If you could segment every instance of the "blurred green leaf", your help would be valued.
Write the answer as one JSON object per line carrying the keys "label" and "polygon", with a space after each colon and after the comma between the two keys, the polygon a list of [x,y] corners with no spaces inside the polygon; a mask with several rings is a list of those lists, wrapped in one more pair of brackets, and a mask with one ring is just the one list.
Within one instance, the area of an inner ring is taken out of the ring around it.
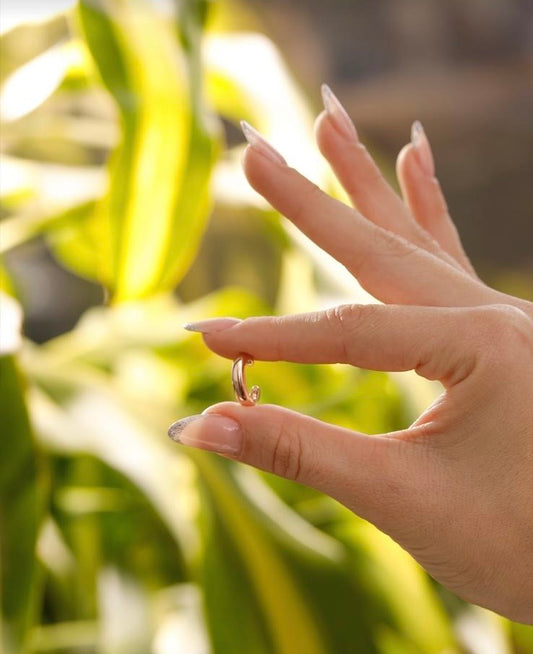
{"label": "blurred green leaf", "polygon": [[94,234],[94,226],[91,220],[94,209],[94,202],[83,203],[65,211],[48,215],[30,213],[13,216],[4,220],[2,224],[2,243],[0,247],[0,251],[6,251],[42,234],[46,234],[53,244],[58,254],[68,267],[82,271],[89,277],[97,277],[94,265],[94,254],[98,245],[98,234]]}
{"label": "blurred green leaf", "polygon": [[509,623],[509,632],[511,633],[513,641],[520,653],[529,654],[533,653],[533,626],[529,626],[525,624]]}
{"label": "blurred green leaf", "polygon": [[[237,570],[243,582],[243,594],[232,592],[226,586],[228,572],[218,577],[217,569],[210,565],[212,556],[206,558],[207,567],[204,571],[208,606],[212,608],[208,615],[213,635],[216,652],[230,651],[236,654],[252,651],[267,652],[286,654],[302,651],[311,654],[326,654],[331,651],[328,631],[323,632],[318,623],[320,615],[315,612],[313,591],[299,584],[283,554],[283,547],[272,538],[272,532],[284,528],[275,525],[276,514],[267,517],[235,483],[228,467],[223,460],[209,455],[194,454],[194,458],[199,468],[215,513],[220,522],[208,531],[206,544],[207,548],[215,548],[221,531],[234,549],[233,558],[238,557]],[[318,561],[325,566],[334,567],[343,554],[334,543],[328,543],[325,537],[309,527],[303,531],[309,538],[309,544],[297,540],[293,534],[285,532],[282,537],[303,556]],[[245,640],[241,640],[241,616],[246,616],[243,633]],[[318,541],[327,554],[314,548],[314,541]],[[217,610],[216,603],[224,602],[224,611]],[[228,565],[216,557],[220,566]],[[261,641],[266,632],[267,642]]]}
{"label": "blurred green leaf", "polygon": [[13,72],[5,81],[2,88],[2,101],[0,107],[1,118],[6,121],[16,121],[29,114],[46,102],[66,82],[72,87],[77,82],[80,87],[82,80],[86,82],[88,77],[87,63],[84,50],[81,44],[70,40],[66,40],[51,47]]}
{"label": "blurred green leaf", "polygon": [[0,71],[0,79],[3,83],[5,78],[24,65],[50,48],[64,41],[68,36],[68,24],[66,14],[53,12],[52,16],[44,16],[42,21],[19,23],[0,37],[0,57],[2,64]]}
{"label": "blurred green leaf", "polygon": [[[405,551],[387,536],[368,523],[357,519],[348,521],[346,525],[358,547],[362,547],[368,555],[368,563],[367,574],[372,581],[371,585],[386,602],[393,617],[392,622],[402,635],[405,641],[413,650],[436,654],[446,651],[452,651],[456,644],[448,618],[424,571]],[[387,642],[388,637],[385,629],[383,636]]]}
{"label": "blurred green leaf", "polygon": [[44,652],[55,654],[59,652],[69,651],[95,651],[99,638],[99,623],[96,621],[72,621],[70,622],[59,622],[55,624],[42,625],[34,629],[32,633],[31,644],[31,651],[39,653]]}
{"label": "blurred green leaf", "polygon": [[1,631],[3,647],[6,654],[17,654],[27,651],[28,630],[35,622],[38,598],[38,581],[35,548],[43,500],[39,495],[42,488],[38,481],[37,457],[24,397],[23,382],[13,355],[2,355],[0,359],[0,412],[3,424],[3,435],[0,441],[0,575],[2,622]]}
{"label": "blurred green leaf", "polygon": [[56,216],[53,223],[49,222],[43,226],[46,230],[47,238],[57,257],[64,263],[66,267],[87,278],[97,280],[108,286],[113,283],[108,261],[104,259],[105,228],[102,221],[95,219],[96,202],[87,202],[74,207]]}
{"label": "blurred green leaf", "polygon": [[103,81],[115,100],[120,111],[122,140],[110,163],[110,188],[107,197],[98,205],[94,220],[100,224],[101,281],[112,279],[116,300],[129,300],[146,296],[158,289],[172,288],[191,263],[204,229],[209,207],[208,182],[217,150],[200,111],[191,110],[194,101],[200,109],[201,92],[193,86],[199,83],[196,77],[189,77],[186,63],[174,33],[167,22],[145,1],[105,2],[98,1],[80,1],[79,14],[83,32]]}
{"label": "blurred green leaf", "polygon": [[[256,647],[276,652],[278,646],[293,647],[284,616],[289,614],[304,630],[309,619],[316,625],[314,639],[323,651],[351,652],[352,632],[357,632],[361,652],[390,650],[388,643],[394,642],[416,647],[428,636],[417,636],[417,602],[401,603],[406,590],[419,593],[428,626],[421,633],[435,632],[435,653],[443,642],[450,643],[445,620],[441,624],[434,598],[423,576],[409,575],[405,587],[401,577],[388,583],[390,551],[371,546],[372,552],[351,562],[347,551],[343,561],[336,561],[313,550],[312,538],[308,535],[305,547],[284,531],[281,515],[265,513],[256,496],[257,485],[239,484],[224,462],[213,457],[193,454],[206,488],[204,509],[211,515],[204,533],[205,556],[202,577],[213,640],[221,649],[237,652]],[[188,382],[180,391],[180,402],[189,402],[197,384],[205,390],[212,378],[211,396],[206,395],[197,409],[203,409],[209,403],[231,397],[230,383],[226,383],[226,396],[221,384],[229,379],[229,364],[206,352],[197,336],[178,329],[186,316],[263,313],[264,309],[240,291],[226,289],[185,308],[165,298],[93,310],[74,331],[40,348],[41,372],[31,365],[32,374],[42,380],[55,378],[77,361],[70,374],[77,385],[83,381],[79,362],[117,362],[121,350],[132,364],[131,355],[142,347],[151,347],[173,367],[168,381],[160,368],[140,386],[138,396],[134,390],[139,372],[128,366],[122,400],[131,397],[130,411],[149,420],[156,406],[163,417],[173,399],[159,392],[183,371]],[[402,426],[401,400],[386,374],[354,370],[343,366],[307,366],[281,363],[259,363],[252,376],[262,387],[267,401],[282,402],[292,388],[299,392],[289,394],[294,407],[321,418],[334,420],[347,426],[379,431]],[[88,427],[92,433],[75,446],[80,452],[88,448],[115,468],[126,472],[127,461],[103,435],[101,420],[114,423],[114,441],[120,435],[118,413],[111,422],[109,409],[95,396],[81,418],[80,408],[89,400],[84,394],[79,399],[71,398],[65,407],[76,424],[77,440]],[[287,586],[281,617],[277,604],[279,592],[272,595],[269,586],[276,587],[279,576]],[[369,537],[359,530],[347,543],[362,552]],[[279,479],[280,497],[290,496],[301,487]],[[137,447],[133,423],[123,424],[131,452]],[[145,352],[135,363],[145,376],[151,363]],[[158,487],[165,480],[165,469],[154,461],[147,469],[158,468]],[[251,540],[262,543],[264,548],[251,553]],[[327,389],[327,395],[317,401],[317,387]],[[378,630],[375,621],[381,611],[384,628]],[[285,525],[297,521],[294,515],[283,520]],[[344,517],[347,529],[351,529],[353,518]],[[146,471],[135,483],[147,482]],[[374,575],[361,574],[367,565]],[[352,603],[360,605],[355,619]],[[224,610],[220,609],[221,593],[224,598]],[[252,534],[243,539],[244,530]],[[199,369],[197,377],[190,368]],[[143,455],[148,465],[148,453]]]}
{"label": "blurred green leaf", "polygon": [[184,555],[189,560],[193,555],[198,542],[187,502],[195,498],[190,467],[186,460],[169,457],[172,445],[164,434],[154,433],[150,427],[135,420],[130,410],[126,410],[123,402],[101,383],[97,387],[80,376],[77,389],[61,408],[51,397],[34,390],[32,405],[39,435],[45,445],[52,451],[72,455],[91,454],[128,478],[146,495],[178,543],[182,546]]}
{"label": "blurred green leaf", "polygon": [[12,280],[8,274],[1,258],[0,259],[0,294],[2,293],[8,296],[16,297],[16,292]]}
{"label": "blurred green leaf", "polygon": [[[9,46],[9,72],[56,43],[56,48],[20,72],[19,82],[51,75],[26,98],[20,84],[12,86],[12,107],[23,114],[9,123],[9,141],[4,161],[3,247],[16,258],[16,245],[43,234],[59,261],[78,274],[101,282],[113,292],[114,303],[86,310],[75,328],[41,345],[23,342],[19,358],[26,377],[33,429],[51,470],[44,524],[37,539],[40,482],[21,381],[11,352],[21,344],[18,338],[1,361],[3,410],[13,428],[1,442],[2,598],[8,597],[7,635],[24,642],[36,597],[42,602],[41,625],[31,630],[33,651],[174,651],[177,642],[208,651],[202,604],[214,654],[433,654],[458,651],[445,597],[411,558],[388,538],[327,497],[311,489],[209,454],[177,447],[164,434],[171,421],[232,397],[230,362],[210,353],[199,336],[181,330],[184,322],[212,316],[246,316],[311,310],[340,301],[366,301],[351,276],[302,236],[245,185],[238,159],[242,147],[231,124],[245,116],[282,147],[289,161],[327,190],[340,193],[311,139],[313,108],[298,88],[273,43],[261,33],[205,32],[209,0],[187,0],[165,3],[167,14],[149,0],[80,0],[74,20],[22,31],[20,36],[40,41],[17,54],[13,38],[2,39],[0,49]],[[406,427],[416,406],[389,375],[341,366],[319,366],[258,362],[250,374],[268,402],[279,403],[336,424],[372,433]],[[204,103],[204,83],[211,105],[226,119],[230,143],[237,142],[212,172],[220,148],[219,125]],[[212,181],[217,205],[205,247],[174,297],[170,295],[196,256],[210,209]],[[507,629],[520,654],[529,646],[528,632],[512,625]],[[248,9],[221,0],[225,23]],[[427,402],[427,387],[408,385],[408,394]],[[42,586],[35,583],[37,559],[43,568]]]}

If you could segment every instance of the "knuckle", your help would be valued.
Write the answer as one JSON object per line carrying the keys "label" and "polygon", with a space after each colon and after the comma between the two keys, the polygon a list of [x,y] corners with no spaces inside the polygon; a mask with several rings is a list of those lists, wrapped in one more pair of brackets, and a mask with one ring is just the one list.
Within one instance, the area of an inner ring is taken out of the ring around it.
{"label": "knuckle", "polygon": [[500,304],[502,305],[493,305],[486,308],[485,320],[490,334],[496,341],[500,341],[502,337],[508,337],[514,341],[518,341],[526,345],[533,345],[533,324],[530,318],[520,309],[511,305]]}
{"label": "knuckle", "polygon": [[273,440],[271,467],[272,472],[277,475],[293,481],[299,481],[301,477],[303,468],[303,438],[299,428],[296,426],[289,430],[282,419],[278,425]]}
{"label": "knuckle", "polygon": [[357,168],[357,175],[351,175],[344,180],[343,184],[348,194],[355,199],[364,199],[374,194],[376,190],[387,184],[383,174],[364,145],[358,144],[354,150],[354,155]]}
{"label": "knuckle", "polygon": [[386,183],[383,173],[381,171],[371,159],[368,163],[368,168],[365,177],[365,181],[368,186],[373,186],[373,187],[385,185]]}
{"label": "knuckle", "polygon": [[374,320],[374,317],[379,310],[379,305],[344,304],[330,308],[325,311],[325,319],[330,329],[332,342],[338,343],[338,362],[351,362],[354,358],[352,344],[360,331],[365,330],[371,326]]}
{"label": "knuckle", "polygon": [[305,190],[305,193],[299,194],[296,200],[291,213],[292,220],[297,224],[305,220],[306,216],[309,211],[309,207],[316,203],[322,201],[324,195],[322,190],[316,185],[309,182],[309,184]]}
{"label": "knuckle", "polygon": [[523,360],[524,356],[533,356],[533,320],[520,309],[511,305],[502,304],[500,305],[493,305],[477,308],[474,323],[474,330],[479,344],[482,349],[483,355],[493,361],[501,363],[513,360]]}
{"label": "knuckle", "polygon": [[358,263],[359,273],[364,274],[365,268],[370,267],[375,269],[378,264],[378,260],[382,258],[389,259],[401,259],[412,256],[420,252],[419,245],[385,228],[376,226],[372,238],[372,244]]}
{"label": "knuckle", "polygon": [[272,328],[270,329],[270,333],[273,337],[272,348],[273,346],[273,355],[276,360],[280,360],[284,357],[285,341],[283,336],[285,329],[285,323],[282,316],[271,316],[271,322]]}
{"label": "knuckle", "polygon": [[339,355],[339,362],[348,362],[350,359],[349,342],[357,312],[356,305],[345,304],[333,307],[326,310],[325,315],[326,320],[330,328],[331,332],[332,342],[338,343]]}
{"label": "knuckle", "polygon": [[339,351],[338,362],[345,362],[349,360],[349,354],[347,346],[347,336],[345,332],[346,324],[350,319],[351,313],[351,305],[341,305],[330,308],[325,311],[325,318],[332,333],[332,342],[338,343]]}
{"label": "knuckle", "polygon": [[449,211],[445,196],[442,191],[441,186],[438,179],[435,177],[430,180],[430,187],[432,191],[435,202],[436,212],[440,215],[441,219],[447,220],[451,222],[451,218],[449,214]]}
{"label": "knuckle", "polygon": [[381,229],[379,235],[380,245],[386,247],[386,255],[389,256],[403,257],[411,255],[419,251],[418,245],[407,239],[386,229]]}
{"label": "knuckle", "polygon": [[353,309],[352,305],[348,304],[338,305],[330,308],[325,311],[325,315],[328,322],[335,331],[335,336],[340,336],[345,328],[346,327],[346,323],[351,321]]}
{"label": "knuckle", "polygon": [[326,310],[326,316],[329,322],[336,327],[336,329],[343,332],[351,329],[363,319],[365,319],[372,315],[377,305],[347,304],[342,304]]}
{"label": "knuckle", "polygon": [[363,188],[367,185],[375,186],[376,185],[386,184],[384,176],[381,170],[375,162],[372,156],[364,144],[359,143],[356,147],[356,152],[360,157],[360,162],[358,172],[362,182],[361,187]]}

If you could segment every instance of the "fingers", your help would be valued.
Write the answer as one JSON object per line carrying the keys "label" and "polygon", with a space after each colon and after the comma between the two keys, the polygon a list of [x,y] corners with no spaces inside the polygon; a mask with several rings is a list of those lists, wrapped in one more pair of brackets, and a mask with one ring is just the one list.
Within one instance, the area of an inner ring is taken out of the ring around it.
{"label": "fingers", "polygon": [[306,235],[345,266],[372,295],[385,302],[407,304],[452,305],[468,305],[481,304],[489,300],[486,287],[427,251],[363,218],[357,211],[328,196],[295,170],[268,156],[255,144],[246,150],[243,163],[246,176],[252,187],[288,218]]}
{"label": "fingers", "polygon": [[330,164],[354,205],[364,217],[376,224],[408,240],[454,266],[458,265],[451,255],[445,252],[435,240],[412,216],[408,208],[387,182],[371,155],[355,135],[355,130],[350,137],[347,132],[340,132],[335,126],[335,122],[327,112],[323,112],[318,118],[315,128],[317,142],[322,153]]}
{"label": "fingers", "polygon": [[397,371],[414,370],[429,379],[439,379],[448,389],[464,380],[475,367],[478,348],[475,344],[476,316],[483,310],[381,305],[343,305],[326,311],[278,317],[257,317],[234,323],[222,331],[204,333],[205,343],[216,353],[232,359],[243,351],[260,360],[282,360],[306,363],[347,363],[372,370]]}
{"label": "fingers", "polygon": [[[414,218],[435,240],[443,250],[453,257],[471,276],[477,277],[475,272],[463,248],[455,226],[449,214],[447,206],[438,181],[434,175],[432,166],[424,165],[424,159],[420,157],[420,153],[413,144],[409,144],[400,152],[397,162],[397,174],[404,198]],[[424,147],[430,153],[428,140],[422,132],[422,143],[419,147]]]}
{"label": "fingers", "polygon": [[[334,497],[365,518],[385,529],[392,523],[397,531],[408,508],[420,496],[419,469],[423,463],[419,448],[401,440],[376,436],[370,437],[325,423],[277,406],[269,405],[245,407],[232,403],[224,403],[211,407],[200,416],[193,416],[171,426],[169,434],[173,439],[185,445],[218,452],[261,469],[312,487]],[[401,500],[402,510],[397,506]]]}

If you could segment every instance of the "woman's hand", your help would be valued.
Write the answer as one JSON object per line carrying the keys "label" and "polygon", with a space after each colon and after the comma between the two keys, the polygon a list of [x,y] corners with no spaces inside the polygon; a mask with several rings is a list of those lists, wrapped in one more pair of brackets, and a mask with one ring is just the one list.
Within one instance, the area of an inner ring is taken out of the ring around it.
{"label": "woman's hand", "polygon": [[303,232],[342,263],[383,305],[345,305],[321,312],[290,316],[207,320],[189,327],[202,333],[211,350],[231,359],[243,350],[257,359],[317,363],[348,363],[367,369],[393,371],[414,370],[428,379],[441,381],[445,390],[439,399],[407,430],[371,437],[324,423],[276,406],[262,405],[251,408],[232,403],[219,404],[171,426],[171,436],[183,444],[211,450],[308,485],[329,494],[391,536],[417,559],[433,577],[467,601],[485,606],[518,621],[533,622],[533,304],[490,289],[478,279],[462,247],[434,173],[431,149],[420,124],[414,124],[413,141],[400,152],[397,169],[404,200],[396,195],[357,136],[354,126],[334,95],[324,89],[325,111],[317,118],[316,141],[357,208],[352,209],[330,197],[284,163],[283,158],[252,129],[244,127],[249,144],[243,166],[250,184]]}

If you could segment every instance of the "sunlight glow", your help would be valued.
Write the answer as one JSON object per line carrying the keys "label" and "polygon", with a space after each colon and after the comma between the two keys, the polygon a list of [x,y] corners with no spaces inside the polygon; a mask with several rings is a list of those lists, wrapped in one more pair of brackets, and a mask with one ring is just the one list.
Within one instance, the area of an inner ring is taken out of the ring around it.
{"label": "sunlight glow", "polygon": [[3,292],[0,292],[0,355],[12,354],[19,349],[21,343],[22,311],[18,302]]}
{"label": "sunlight glow", "polygon": [[83,55],[80,49],[73,44],[62,44],[51,48],[18,69],[10,76],[2,86],[0,98],[0,118],[4,121],[11,121],[16,120],[28,114],[39,106],[56,91],[63,80],[68,70],[83,63]]}
{"label": "sunlight glow", "polygon": [[228,79],[244,90],[248,102],[255,110],[257,117],[254,127],[258,128],[280,151],[287,160],[315,182],[323,181],[327,166],[313,144],[312,135],[314,118],[302,93],[295,87],[288,70],[275,45],[266,37],[260,34],[242,32],[228,35],[214,34],[207,39],[205,46],[206,61],[210,74],[218,74],[224,79]]}
{"label": "sunlight glow", "polygon": [[0,22],[0,34],[5,33],[14,28],[22,24],[43,22],[50,19],[55,15],[61,12],[68,10],[76,4],[76,0],[49,0],[42,2],[23,0],[16,2],[6,2],[2,3],[2,14]]}

